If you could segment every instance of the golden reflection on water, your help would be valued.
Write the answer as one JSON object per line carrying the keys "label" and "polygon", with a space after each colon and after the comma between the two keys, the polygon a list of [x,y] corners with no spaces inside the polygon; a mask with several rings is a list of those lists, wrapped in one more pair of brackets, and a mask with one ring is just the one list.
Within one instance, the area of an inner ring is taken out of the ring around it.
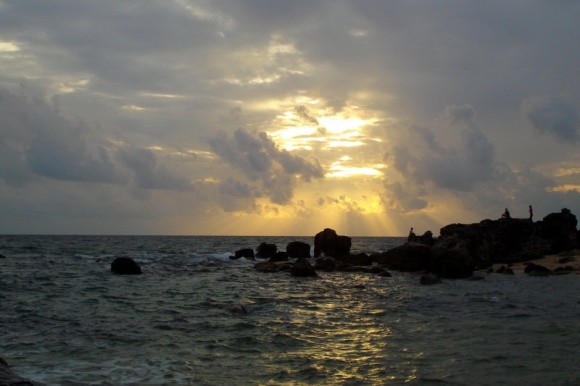
{"label": "golden reflection on water", "polygon": [[307,302],[305,307],[294,309],[289,317],[296,326],[297,338],[303,343],[299,347],[290,350],[284,354],[291,372],[299,371],[302,379],[304,372],[311,373],[312,381],[324,379],[331,384],[342,384],[346,382],[360,382],[366,384],[385,384],[385,380],[410,381],[416,378],[416,371],[410,370],[407,364],[403,375],[393,368],[400,360],[397,347],[391,347],[393,332],[390,326],[386,325],[384,315],[386,311],[384,306],[364,294],[364,287],[359,288],[350,284],[345,287],[323,293],[319,299]]}

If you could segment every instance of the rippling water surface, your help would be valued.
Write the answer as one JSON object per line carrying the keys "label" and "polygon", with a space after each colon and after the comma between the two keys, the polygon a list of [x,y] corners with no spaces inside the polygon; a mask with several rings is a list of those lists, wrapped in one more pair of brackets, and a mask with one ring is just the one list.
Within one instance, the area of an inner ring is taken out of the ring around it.
{"label": "rippling water surface", "polygon": [[[256,272],[249,260],[232,261],[227,257],[239,248],[256,247],[261,241],[274,242],[282,250],[290,240],[312,242],[312,238],[282,237],[152,237],[0,236],[0,272],[0,353],[19,374],[52,385],[299,385],[407,385],[580,385],[579,355],[580,339],[580,282],[577,275],[545,278],[483,274],[484,280],[445,281],[439,286],[419,286],[417,275],[392,272],[391,278],[361,273],[321,273],[318,278],[293,278],[288,273],[268,274]],[[142,265],[143,276],[118,276],[110,274],[110,264],[116,256],[131,256]],[[403,242],[401,238],[353,238],[353,251],[384,251]]]}

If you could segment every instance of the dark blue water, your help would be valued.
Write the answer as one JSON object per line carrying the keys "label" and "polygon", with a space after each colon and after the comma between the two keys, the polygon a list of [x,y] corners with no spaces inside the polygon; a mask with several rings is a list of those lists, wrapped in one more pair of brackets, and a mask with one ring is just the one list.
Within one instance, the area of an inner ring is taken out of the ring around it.
{"label": "dark blue water", "polygon": [[[287,273],[267,274],[254,271],[252,262],[227,258],[237,249],[256,246],[263,241],[276,243],[281,250],[292,239],[312,243],[312,237],[160,237],[0,236],[0,273],[0,356],[6,359],[18,374],[53,385],[395,385],[579,385],[580,309],[580,276],[541,277],[488,275],[481,281],[457,280],[434,286],[419,286],[418,275],[393,272],[391,278],[362,273],[322,272],[318,278],[293,278]],[[143,276],[118,276],[110,274],[110,263],[116,256],[132,256],[142,265]],[[400,238],[353,238],[353,250],[369,252],[388,249],[403,242]],[[239,313],[242,304],[250,313]]]}

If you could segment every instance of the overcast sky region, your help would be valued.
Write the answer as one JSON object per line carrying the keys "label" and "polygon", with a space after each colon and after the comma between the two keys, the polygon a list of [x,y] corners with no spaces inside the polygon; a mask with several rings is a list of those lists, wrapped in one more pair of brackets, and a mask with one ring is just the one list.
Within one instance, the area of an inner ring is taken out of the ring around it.
{"label": "overcast sky region", "polygon": [[530,203],[537,219],[566,207],[580,216],[580,1],[564,0],[415,1],[411,0],[0,0],[0,234],[313,235],[327,226],[344,235],[404,236],[412,226],[419,234],[455,222],[469,223],[498,218],[507,206],[514,217],[527,217]]}

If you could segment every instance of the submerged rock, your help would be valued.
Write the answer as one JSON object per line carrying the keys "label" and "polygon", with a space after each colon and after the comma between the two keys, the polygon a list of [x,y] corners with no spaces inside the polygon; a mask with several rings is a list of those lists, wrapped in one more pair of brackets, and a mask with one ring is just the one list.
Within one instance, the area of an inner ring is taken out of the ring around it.
{"label": "submerged rock", "polygon": [[134,260],[128,257],[118,257],[112,262],[111,266],[111,270],[114,274],[125,275],[134,275],[142,273],[141,268]]}
{"label": "submerged rock", "polygon": [[15,386],[48,386],[45,384],[33,381],[29,379],[24,378],[18,375],[13,372],[8,364],[4,359],[0,357],[0,385]]}

